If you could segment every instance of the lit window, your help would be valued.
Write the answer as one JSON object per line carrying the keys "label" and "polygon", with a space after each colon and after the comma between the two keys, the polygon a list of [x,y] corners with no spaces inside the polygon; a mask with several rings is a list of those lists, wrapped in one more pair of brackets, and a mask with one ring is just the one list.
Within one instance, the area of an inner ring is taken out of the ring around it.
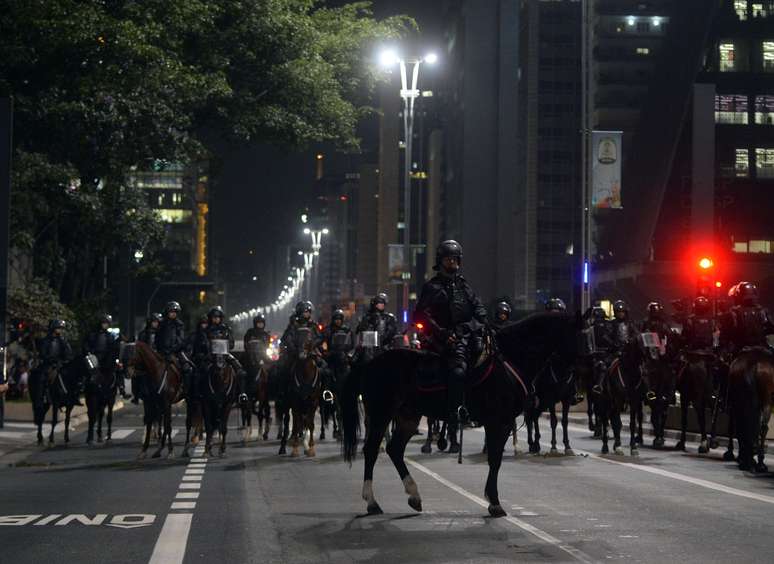
{"label": "lit window", "polygon": [[172,194],[172,203],[176,205],[178,205],[182,203],[182,194],[178,192],[176,192]]}
{"label": "lit window", "polygon": [[636,53],[639,55],[649,55],[650,53],[650,49],[646,47],[639,47],[636,49]]}
{"label": "lit window", "polygon": [[749,177],[749,150],[745,148],[743,149],[736,149],[735,164],[735,176],[739,178],[745,178]]}
{"label": "lit window", "polygon": [[743,242],[739,241],[741,242],[734,242],[733,248],[733,252],[738,253],[748,253],[748,242],[744,241]]}
{"label": "lit window", "polygon": [[756,148],[756,173],[758,178],[774,179],[774,148]]}
{"label": "lit window", "polygon": [[191,210],[171,209],[160,209],[155,211],[161,220],[166,223],[183,223],[191,220],[192,213]]}
{"label": "lit window", "polygon": [[774,96],[770,95],[759,95],[755,97],[755,123],[761,125],[774,125]]}
{"label": "lit window", "polygon": [[632,27],[635,25],[636,21],[635,17],[631,16],[630,15],[627,19],[627,22],[628,26]]}
{"label": "lit window", "polygon": [[739,20],[743,21],[747,20],[747,12],[748,4],[747,0],[734,0],[734,8]]}
{"label": "lit window", "polygon": [[764,41],[762,44],[763,68],[764,72],[774,72],[774,41]]}
{"label": "lit window", "polygon": [[751,4],[752,10],[752,14],[754,18],[766,18],[774,14],[774,2],[771,0],[767,0],[762,2],[754,2]]}
{"label": "lit window", "polygon": [[719,124],[749,124],[748,105],[748,99],[746,95],[735,94],[731,95],[715,95],[715,121]]}
{"label": "lit window", "polygon": [[767,240],[750,240],[748,246],[748,253],[762,253],[771,254],[771,241]]}
{"label": "lit window", "polygon": [[735,47],[733,43],[721,43],[719,47],[720,63],[720,71],[723,72],[735,71]]}
{"label": "lit window", "polygon": [[157,196],[157,206],[162,206],[164,203],[164,194],[162,193]]}

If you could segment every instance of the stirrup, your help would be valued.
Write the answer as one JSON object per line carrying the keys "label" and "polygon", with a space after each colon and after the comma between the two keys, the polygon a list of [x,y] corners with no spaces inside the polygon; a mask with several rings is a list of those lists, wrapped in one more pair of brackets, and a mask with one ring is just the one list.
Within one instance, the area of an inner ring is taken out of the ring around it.
{"label": "stirrup", "polygon": [[601,385],[597,384],[595,384],[592,388],[592,392],[596,394],[600,394],[602,393],[602,389]]}
{"label": "stirrup", "polygon": [[646,394],[646,400],[649,401],[654,401],[657,399],[657,395],[652,391],[648,391]]}

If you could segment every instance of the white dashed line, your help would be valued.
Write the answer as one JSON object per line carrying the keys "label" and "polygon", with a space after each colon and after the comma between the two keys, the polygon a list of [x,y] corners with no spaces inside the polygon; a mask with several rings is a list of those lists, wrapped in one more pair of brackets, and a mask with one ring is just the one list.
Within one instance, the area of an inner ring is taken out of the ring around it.
{"label": "white dashed line", "polygon": [[125,439],[135,432],[136,429],[118,429],[113,431],[111,435],[111,439]]}
{"label": "white dashed line", "polygon": [[188,536],[191,528],[192,517],[192,513],[172,513],[167,515],[161,532],[154,548],[149,564],[175,564],[182,563],[184,559]]}

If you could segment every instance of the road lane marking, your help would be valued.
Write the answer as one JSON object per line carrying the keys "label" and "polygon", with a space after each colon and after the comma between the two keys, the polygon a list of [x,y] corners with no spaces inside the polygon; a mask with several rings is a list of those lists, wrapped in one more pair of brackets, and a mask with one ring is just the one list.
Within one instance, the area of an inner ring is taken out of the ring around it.
{"label": "road lane marking", "polygon": [[[502,517],[502,519],[535,536],[546,543],[560,549],[574,558],[575,560],[586,563],[592,563],[597,561],[582,551],[572,546],[567,544],[548,533],[526,522],[511,516]],[[453,483],[421,464],[409,458],[405,458],[405,462],[452,490],[482,507],[488,509],[489,503],[485,500],[471,493],[459,486]]]}
{"label": "road lane marking", "polygon": [[185,482],[197,482],[202,480],[203,476],[201,475],[190,475],[192,476],[185,475],[187,476],[183,476],[182,481]]}
{"label": "road lane marking", "polygon": [[203,475],[205,471],[204,469],[186,469],[185,471],[185,475]]}
{"label": "road lane marking", "polygon": [[57,519],[63,515],[61,514],[53,514],[46,517],[35,523],[34,522],[34,526],[38,526],[47,525],[53,521]]}
{"label": "road lane marking", "polygon": [[171,503],[171,510],[191,509],[195,509],[196,505],[196,502],[184,502],[176,501]]}
{"label": "road lane marking", "polygon": [[114,431],[113,430],[111,438],[114,439],[125,439],[135,432],[136,429],[118,429]]}
{"label": "road lane marking", "polygon": [[175,495],[175,499],[198,499],[199,495],[199,492],[180,492],[180,491]]}
{"label": "road lane marking", "polygon": [[206,463],[208,459],[204,458],[193,458],[189,461],[192,463]]}
{"label": "road lane marking", "polygon": [[167,515],[163,526],[154,548],[149,564],[177,564],[182,563],[184,558],[187,544],[187,540],[190,532],[192,517],[192,513],[173,513]]}
{"label": "road lane marking", "polygon": [[191,469],[198,468],[206,468],[206,463],[189,463],[187,466],[187,468]]}
{"label": "road lane marking", "polygon": [[179,485],[179,489],[182,490],[197,490],[201,488],[201,483],[195,482],[194,483],[184,482]]}

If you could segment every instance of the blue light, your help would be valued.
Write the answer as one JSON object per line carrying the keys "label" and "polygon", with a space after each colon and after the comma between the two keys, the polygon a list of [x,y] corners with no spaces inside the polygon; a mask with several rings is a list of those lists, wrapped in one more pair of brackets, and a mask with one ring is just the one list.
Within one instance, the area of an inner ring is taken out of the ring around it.
{"label": "blue light", "polygon": [[403,322],[404,324],[408,322],[408,310],[403,310]]}
{"label": "blue light", "polygon": [[588,261],[584,261],[583,272],[583,283],[587,285],[589,284],[589,265]]}

